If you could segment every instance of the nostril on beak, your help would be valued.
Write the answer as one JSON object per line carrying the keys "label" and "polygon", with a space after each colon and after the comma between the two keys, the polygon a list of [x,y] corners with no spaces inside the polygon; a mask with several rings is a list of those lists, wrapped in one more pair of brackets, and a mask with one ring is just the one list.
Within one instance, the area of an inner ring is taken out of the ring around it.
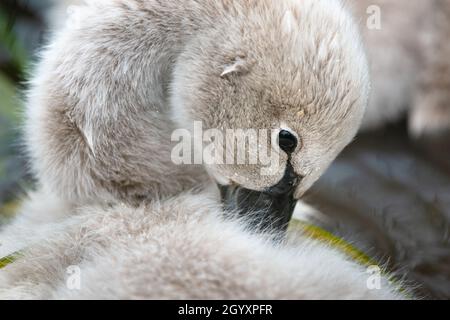
{"label": "nostril on beak", "polygon": [[281,130],[279,134],[279,147],[289,155],[291,155],[296,149],[298,145],[298,140],[296,136],[290,132],[286,130]]}
{"label": "nostril on beak", "polygon": [[294,193],[296,188],[299,184],[303,178],[303,177],[296,174],[290,162],[288,162],[285,172],[283,177],[278,184],[272,187],[268,188],[265,192],[269,194],[275,195],[292,194]]}
{"label": "nostril on beak", "polygon": [[286,231],[293,214],[296,203],[294,195],[296,189],[303,177],[296,174],[290,162],[288,162],[284,175],[277,185],[262,191],[256,191],[233,185],[225,186],[219,185],[220,192],[224,203],[225,212],[237,212],[247,217],[252,226],[257,227],[257,229],[265,231],[269,230]]}

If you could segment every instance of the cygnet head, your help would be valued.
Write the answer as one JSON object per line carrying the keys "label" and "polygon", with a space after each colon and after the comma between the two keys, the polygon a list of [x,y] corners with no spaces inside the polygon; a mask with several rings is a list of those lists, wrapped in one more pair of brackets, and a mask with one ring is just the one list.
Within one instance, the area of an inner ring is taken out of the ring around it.
{"label": "cygnet head", "polygon": [[[195,136],[194,123],[201,123],[203,131],[217,128],[225,138],[209,135],[201,137],[203,141],[202,150],[197,147],[196,152],[204,152],[208,145],[214,146],[213,161],[204,165],[218,184],[227,207],[238,209],[247,214],[256,211],[254,222],[265,227],[271,225],[284,228],[292,215],[294,204],[324,172],[335,158],[354,137],[359,127],[367,104],[369,89],[368,66],[357,28],[352,18],[339,1],[319,0],[291,0],[273,1],[252,1],[237,10],[230,10],[228,17],[192,40],[190,47],[180,58],[174,71],[172,94],[173,115],[179,127],[190,129]],[[234,145],[230,144],[230,131],[245,136]],[[245,155],[245,163],[237,161],[240,147]],[[251,162],[257,153],[258,162]]]}

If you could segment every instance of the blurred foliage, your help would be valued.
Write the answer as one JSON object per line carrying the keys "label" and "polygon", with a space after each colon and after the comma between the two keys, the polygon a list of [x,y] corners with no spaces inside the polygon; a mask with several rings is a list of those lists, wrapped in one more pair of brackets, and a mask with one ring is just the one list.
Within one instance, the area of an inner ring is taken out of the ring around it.
{"label": "blurred foliage", "polygon": [[28,181],[25,168],[25,163],[19,147],[20,135],[19,130],[21,123],[21,93],[26,89],[24,84],[25,74],[29,64],[32,50],[36,47],[40,37],[43,24],[35,1],[3,0],[0,3],[0,217],[10,216],[17,206],[17,199],[22,193],[23,187]]}

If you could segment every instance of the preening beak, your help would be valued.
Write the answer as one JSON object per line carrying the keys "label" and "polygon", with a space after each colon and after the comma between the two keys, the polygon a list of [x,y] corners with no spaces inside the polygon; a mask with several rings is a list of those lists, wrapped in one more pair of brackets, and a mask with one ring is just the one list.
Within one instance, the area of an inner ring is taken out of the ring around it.
{"label": "preening beak", "polygon": [[288,225],[293,213],[296,202],[294,198],[294,191],[302,178],[296,175],[290,163],[288,163],[284,176],[280,182],[276,185],[263,191],[257,191],[251,190],[237,186],[219,186],[224,204],[226,210],[232,210],[246,217],[252,226],[260,230],[265,230],[286,231]]}

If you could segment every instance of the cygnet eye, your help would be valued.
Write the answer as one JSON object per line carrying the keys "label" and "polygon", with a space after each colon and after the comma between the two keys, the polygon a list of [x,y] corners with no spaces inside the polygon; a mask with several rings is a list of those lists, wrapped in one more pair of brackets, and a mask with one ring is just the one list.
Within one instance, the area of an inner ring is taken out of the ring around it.
{"label": "cygnet eye", "polygon": [[292,154],[296,149],[298,145],[298,140],[296,136],[290,132],[286,130],[281,130],[279,134],[279,144],[280,148],[288,154]]}

